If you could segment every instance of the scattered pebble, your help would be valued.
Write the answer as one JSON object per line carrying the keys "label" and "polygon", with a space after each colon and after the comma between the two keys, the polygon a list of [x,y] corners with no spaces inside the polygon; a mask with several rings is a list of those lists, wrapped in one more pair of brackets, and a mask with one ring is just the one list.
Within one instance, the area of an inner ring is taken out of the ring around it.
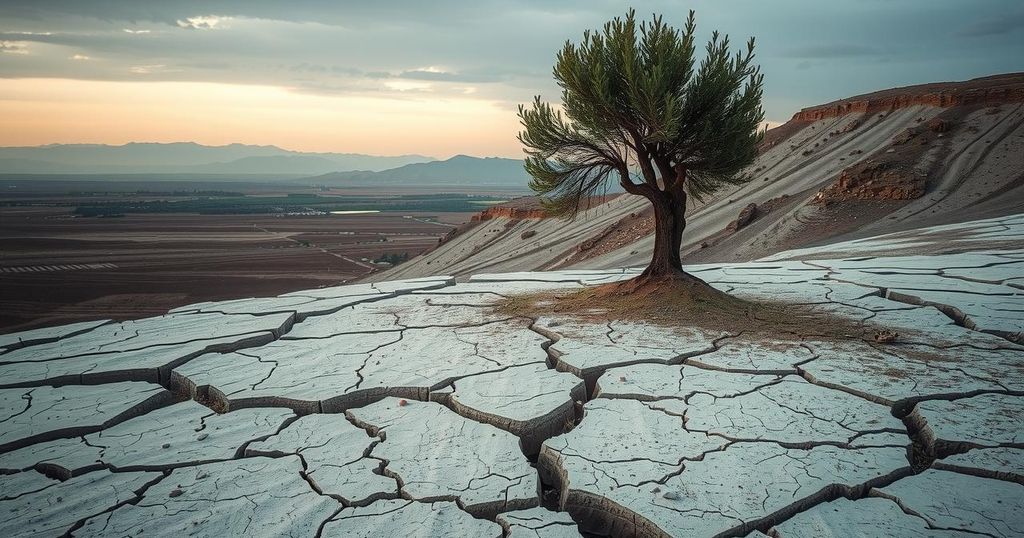
{"label": "scattered pebble", "polygon": [[877,332],[874,336],[875,341],[879,343],[891,343],[895,341],[899,338],[899,333],[889,330],[884,330]]}
{"label": "scattered pebble", "polygon": [[172,490],[171,490],[169,494],[169,497],[174,498],[180,496],[184,493],[181,489],[176,488]]}
{"label": "scattered pebble", "polygon": [[407,400],[403,399],[400,399],[398,403],[399,406],[402,407],[406,406],[408,404]]}
{"label": "scattered pebble", "polygon": [[162,446],[163,449],[167,449],[170,448],[171,445],[168,443],[164,443]]}
{"label": "scattered pebble", "polygon": [[205,440],[208,436],[208,434],[204,433],[202,434],[201,434],[197,437],[197,441],[201,441]]}

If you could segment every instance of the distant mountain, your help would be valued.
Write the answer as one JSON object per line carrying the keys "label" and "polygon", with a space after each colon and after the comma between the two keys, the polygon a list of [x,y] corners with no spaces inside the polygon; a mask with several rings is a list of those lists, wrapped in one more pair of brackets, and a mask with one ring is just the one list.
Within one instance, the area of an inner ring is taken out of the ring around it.
{"label": "distant mountain", "polygon": [[389,185],[416,186],[494,186],[520,188],[527,188],[529,177],[524,169],[522,160],[493,157],[481,158],[462,155],[458,155],[446,160],[411,164],[383,171],[358,171],[333,173],[295,180],[315,185],[338,186],[366,186]]}
{"label": "distant mountain", "polygon": [[[400,158],[357,156],[343,160],[313,155],[277,155],[275,156],[250,156],[231,161],[197,165],[188,168],[188,173],[205,174],[274,174],[289,175],[315,173],[322,171],[336,171],[356,166],[362,161],[370,159],[381,159],[386,161],[371,164],[378,166],[386,167],[386,162],[392,159],[401,162]],[[308,172],[314,169],[318,172]]]}
{"label": "distant mountain", "polygon": [[0,147],[0,174],[269,174],[295,176],[318,175],[336,171],[357,170],[383,170],[408,164],[432,161],[432,158],[419,155],[383,156],[342,153],[319,153],[291,151],[276,147],[233,144],[222,146],[207,146],[190,142],[176,143],[131,143],[119,146],[86,144],[60,144],[32,147]]}

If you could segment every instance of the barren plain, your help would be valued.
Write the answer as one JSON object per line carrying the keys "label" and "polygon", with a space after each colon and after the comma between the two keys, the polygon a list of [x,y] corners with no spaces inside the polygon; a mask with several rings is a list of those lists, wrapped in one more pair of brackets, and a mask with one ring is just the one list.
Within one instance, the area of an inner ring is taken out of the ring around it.
{"label": "barren plain", "polygon": [[270,295],[350,281],[385,266],[372,262],[385,254],[414,256],[435,245],[457,223],[468,220],[472,213],[444,213],[392,212],[350,215],[267,215],[128,214],[117,218],[78,218],[66,207],[0,207],[0,293],[5,307],[0,314],[0,332],[102,317],[129,319],[158,314],[190,302]]}

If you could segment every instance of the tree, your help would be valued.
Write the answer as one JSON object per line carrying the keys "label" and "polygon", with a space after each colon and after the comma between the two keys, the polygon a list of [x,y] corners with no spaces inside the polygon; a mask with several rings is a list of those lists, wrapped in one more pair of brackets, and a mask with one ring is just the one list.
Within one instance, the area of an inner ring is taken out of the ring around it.
{"label": "tree", "polygon": [[655,244],[651,261],[639,279],[679,279],[702,282],[682,270],[680,251],[688,198],[700,200],[724,186],[750,181],[740,172],[755,159],[763,133],[759,128],[764,116],[761,107],[763,80],[759,66],[754,66],[754,38],[749,39],[745,51],[731,52],[729,38],[714,31],[699,66],[695,69],[694,14],[691,10],[682,31],[665,24],[659,15],[637,26],[632,9],[624,19],[616,18],[604,25],[603,31],[585,32],[580,45],[567,41],[559,53],[552,73],[562,90],[562,112],[536,97],[531,107],[519,106],[519,116],[524,129],[518,136],[526,151],[525,169],[532,177],[530,187],[539,194],[548,212],[573,219],[588,204],[591,196],[606,193],[609,182],[616,180],[627,193],[646,197],[655,209]]}

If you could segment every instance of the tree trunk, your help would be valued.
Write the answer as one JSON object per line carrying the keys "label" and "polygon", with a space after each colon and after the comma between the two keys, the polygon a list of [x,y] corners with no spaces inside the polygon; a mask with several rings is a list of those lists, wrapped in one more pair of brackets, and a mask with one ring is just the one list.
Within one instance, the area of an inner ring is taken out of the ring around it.
{"label": "tree trunk", "polygon": [[671,191],[651,190],[636,193],[646,197],[653,204],[655,216],[655,244],[650,263],[642,273],[633,279],[600,286],[596,292],[599,295],[629,296],[632,301],[648,301],[653,305],[664,303],[661,308],[681,308],[679,300],[684,299],[696,308],[709,309],[733,308],[738,310],[746,307],[744,302],[716,289],[698,277],[685,272],[682,268],[680,249],[682,236],[686,226],[685,216],[687,196],[682,187],[674,186]]}
{"label": "tree trunk", "polygon": [[689,276],[682,270],[680,251],[682,234],[686,226],[685,217],[685,193],[681,196],[666,192],[657,192],[649,198],[654,208],[655,218],[655,244],[650,263],[641,276],[646,277],[667,278]]}

